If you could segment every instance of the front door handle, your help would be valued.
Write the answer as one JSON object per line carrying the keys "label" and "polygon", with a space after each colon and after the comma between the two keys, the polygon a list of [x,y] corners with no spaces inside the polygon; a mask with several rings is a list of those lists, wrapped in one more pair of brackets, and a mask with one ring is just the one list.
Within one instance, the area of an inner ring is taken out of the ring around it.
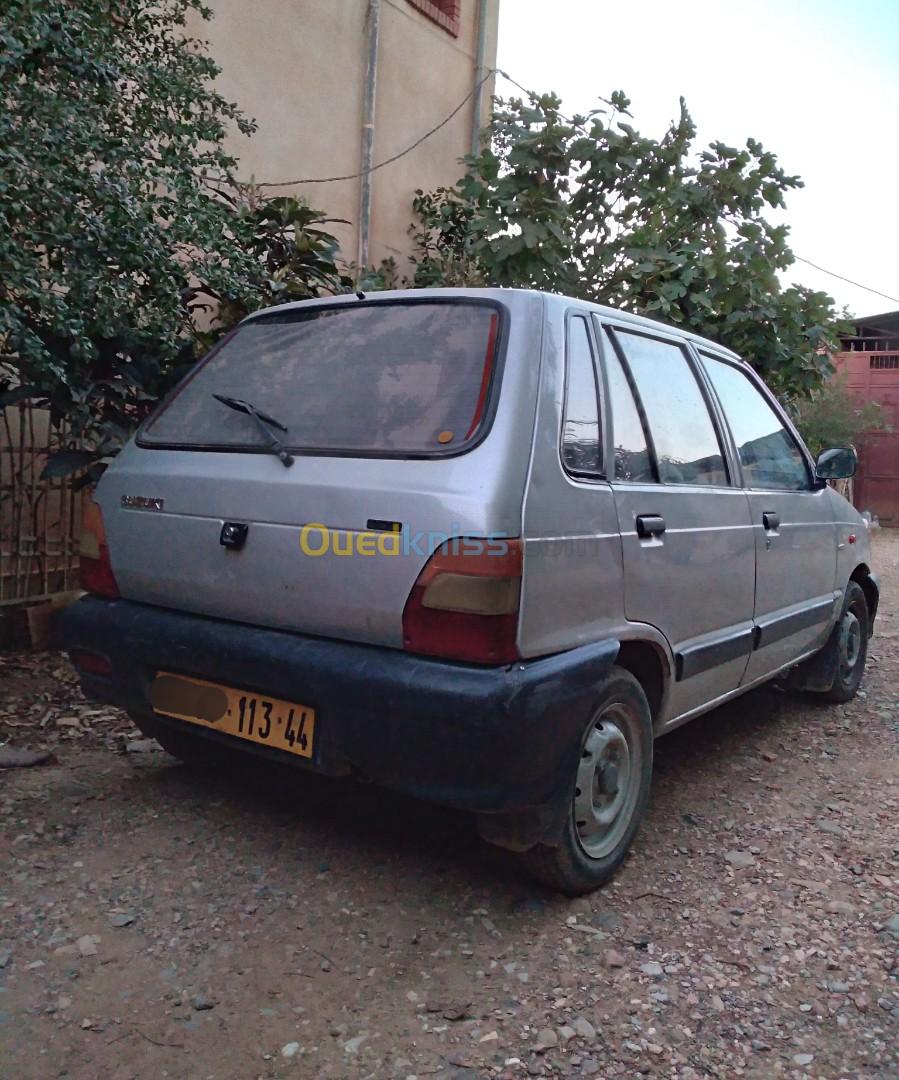
{"label": "front door handle", "polygon": [[646,539],[656,536],[661,536],[666,531],[666,524],[664,518],[658,515],[638,515],[636,518],[636,529],[638,537]]}
{"label": "front door handle", "polygon": [[779,515],[775,512],[763,512],[763,526],[766,531],[774,532],[778,531],[780,522]]}

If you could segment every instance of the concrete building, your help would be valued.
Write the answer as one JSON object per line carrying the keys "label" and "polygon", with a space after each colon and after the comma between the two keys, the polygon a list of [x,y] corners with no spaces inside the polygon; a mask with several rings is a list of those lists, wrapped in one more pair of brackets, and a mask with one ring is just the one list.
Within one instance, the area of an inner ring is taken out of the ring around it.
{"label": "concrete building", "polygon": [[854,333],[843,338],[842,350],[833,357],[837,375],[844,378],[847,391],[858,400],[875,402],[880,405],[889,430],[868,434],[860,448],[859,468],[855,486],[855,502],[860,510],[870,510],[878,516],[882,525],[899,526],[899,311],[854,320]]}
{"label": "concrete building", "polygon": [[264,182],[349,176],[400,153],[462,105],[456,115],[409,154],[365,177],[265,189],[268,194],[304,195],[309,204],[349,223],[333,226],[346,260],[373,266],[392,255],[403,269],[411,247],[409,233],[415,189],[431,190],[454,182],[463,174],[459,162],[489,117],[493,77],[478,85],[495,65],[499,0],[208,0],[215,16],[210,23],[195,19],[190,32],[209,41],[211,54],[222,69],[217,88],[259,124],[251,139],[232,133],[226,148],[240,161],[239,178]]}

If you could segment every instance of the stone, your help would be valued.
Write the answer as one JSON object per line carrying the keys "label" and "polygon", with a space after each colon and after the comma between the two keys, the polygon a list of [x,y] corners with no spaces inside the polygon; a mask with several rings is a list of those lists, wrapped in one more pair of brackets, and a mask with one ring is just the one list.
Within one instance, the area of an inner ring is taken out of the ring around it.
{"label": "stone", "polygon": [[755,858],[749,851],[731,850],[725,853],[724,857],[727,862],[736,869],[747,869],[755,866]]}
{"label": "stone", "polygon": [[797,1065],[802,1066],[810,1064],[814,1058],[814,1054],[804,1053],[794,1054],[792,1060]]}
{"label": "stone", "polygon": [[471,1002],[462,1002],[460,1003],[453,1003],[446,1006],[442,1010],[442,1015],[444,1019],[455,1022],[463,1020],[466,1016],[471,1005]]}
{"label": "stone", "polygon": [[661,977],[663,974],[663,968],[660,963],[651,961],[640,965],[640,971],[649,976],[656,977]]}
{"label": "stone", "polygon": [[573,1021],[572,1026],[579,1037],[591,1041],[596,1038],[596,1031],[593,1025],[585,1018],[579,1016]]}
{"label": "stone", "polygon": [[576,1037],[576,1032],[574,1028],[568,1025],[563,1025],[558,1030],[558,1036],[565,1042],[569,1042]]}
{"label": "stone", "polygon": [[897,912],[884,925],[882,929],[899,938],[899,912]]}
{"label": "stone", "polygon": [[126,753],[138,754],[161,751],[161,745],[154,739],[139,739],[130,741],[125,745]]}
{"label": "stone", "polygon": [[535,1049],[539,1052],[544,1052],[549,1049],[556,1047],[558,1044],[558,1037],[555,1032],[550,1028],[543,1028],[538,1031]]}
{"label": "stone", "polygon": [[216,1002],[210,997],[203,994],[196,994],[191,1001],[191,1005],[195,1011],[208,1011],[214,1009]]}
{"label": "stone", "polygon": [[28,750],[24,748],[4,746],[0,748],[0,768],[22,768],[42,764],[53,760],[53,755],[51,751]]}
{"label": "stone", "polygon": [[855,910],[852,904],[844,901],[832,900],[827,903],[826,909],[829,913],[850,916],[854,914]]}
{"label": "stone", "polygon": [[299,1042],[289,1042],[283,1046],[281,1050],[281,1055],[286,1058],[291,1058],[295,1056],[299,1049]]}
{"label": "stone", "polygon": [[109,922],[111,926],[118,928],[125,927],[132,924],[135,920],[133,915],[125,913],[117,913],[109,916]]}
{"label": "stone", "polygon": [[845,838],[846,833],[840,826],[833,822],[826,819],[822,819],[815,824],[818,830],[839,838]]}
{"label": "stone", "polygon": [[621,968],[625,966],[626,960],[622,954],[613,949],[609,949],[604,954],[604,961],[607,967],[612,968]]}
{"label": "stone", "polygon": [[366,1033],[356,1036],[345,1043],[343,1048],[345,1052],[350,1055],[353,1055],[357,1053],[362,1045],[370,1036]]}
{"label": "stone", "polygon": [[86,957],[96,955],[98,950],[94,936],[90,935],[83,935],[77,939],[76,945],[79,953],[82,957]]}

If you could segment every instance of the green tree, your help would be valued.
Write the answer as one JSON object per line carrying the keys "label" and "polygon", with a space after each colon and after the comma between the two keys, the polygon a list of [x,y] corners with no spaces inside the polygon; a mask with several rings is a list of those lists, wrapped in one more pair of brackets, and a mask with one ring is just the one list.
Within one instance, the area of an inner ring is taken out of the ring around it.
{"label": "green tree", "polygon": [[793,410],[795,422],[812,453],[816,456],[823,448],[837,446],[859,446],[870,433],[891,431],[882,407],[875,401],[857,399],[852,395],[843,377],[837,377],[826,382],[809,396],[796,402]]}
{"label": "green tree", "polygon": [[48,400],[55,423],[68,420],[74,442],[100,452],[114,449],[172,380],[179,363],[191,358],[197,330],[204,330],[201,343],[239,315],[270,302],[339,289],[345,285],[335,263],[336,241],[323,229],[324,216],[289,198],[265,203],[230,180],[235,163],[221,147],[229,125],[248,135],[254,125],[212,87],[218,68],[185,27],[189,16],[211,17],[199,0],[5,0],[0,11],[0,351],[7,370],[5,402],[30,396]]}
{"label": "green tree", "polygon": [[831,370],[826,349],[836,347],[837,318],[830,296],[799,286],[783,287],[777,275],[794,261],[787,243],[788,227],[765,220],[766,211],[782,209],[786,192],[802,186],[800,178],[787,175],[755,139],[738,149],[717,142],[694,154],[695,126],[682,100],[679,117],[658,140],[643,136],[630,124],[629,101],[620,91],[600,108],[569,119],[563,115],[559,98],[552,94],[498,102],[489,142],[456,186],[417,196],[415,284],[476,283],[547,289],[622,308],[683,326],[722,342],[747,358],[776,389],[790,397],[807,395]]}

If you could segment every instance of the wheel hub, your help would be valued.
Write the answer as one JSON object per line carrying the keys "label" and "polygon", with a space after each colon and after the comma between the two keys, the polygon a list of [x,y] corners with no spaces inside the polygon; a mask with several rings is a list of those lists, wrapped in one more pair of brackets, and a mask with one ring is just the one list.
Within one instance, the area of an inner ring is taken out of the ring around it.
{"label": "wheel hub", "polygon": [[601,858],[614,848],[627,825],[639,779],[639,769],[625,733],[627,729],[626,717],[616,717],[614,705],[595,721],[584,742],[576,780],[574,799],[574,818],[579,840],[585,852],[591,857]]}
{"label": "wheel hub", "polygon": [[840,625],[840,646],[839,650],[840,664],[840,675],[845,680],[851,676],[859,660],[861,653],[861,625],[856,615],[850,610],[844,613]]}
{"label": "wheel hub", "polygon": [[602,769],[597,769],[596,774],[596,778],[597,794],[613,797],[617,794],[619,785],[619,766],[614,762],[611,761],[606,763]]}

